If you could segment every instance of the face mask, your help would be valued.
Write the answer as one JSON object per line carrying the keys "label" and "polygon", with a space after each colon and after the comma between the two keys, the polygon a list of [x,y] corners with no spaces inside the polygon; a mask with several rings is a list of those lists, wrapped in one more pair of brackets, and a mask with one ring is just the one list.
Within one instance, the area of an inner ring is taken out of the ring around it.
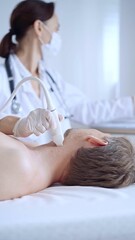
{"label": "face mask", "polygon": [[46,48],[50,50],[51,51],[53,55],[57,55],[59,53],[61,46],[61,39],[60,35],[56,32],[54,32],[53,31],[52,36],[50,43],[46,44],[45,43]]}
{"label": "face mask", "polygon": [[48,44],[42,43],[44,42],[40,40],[41,44],[42,44],[41,47],[42,54],[43,60],[47,49],[54,55],[57,55],[59,53],[61,46],[61,39],[60,35],[56,32],[50,33],[51,32],[47,29],[51,35],[51,40]]}

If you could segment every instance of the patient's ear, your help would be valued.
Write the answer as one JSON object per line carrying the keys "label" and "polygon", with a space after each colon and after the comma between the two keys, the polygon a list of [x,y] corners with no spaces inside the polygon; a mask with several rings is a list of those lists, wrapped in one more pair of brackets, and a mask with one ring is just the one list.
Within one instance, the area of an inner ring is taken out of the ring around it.
{"label": "patient's ear", "polygon": [[94,136],[90,135],[90,136],[86,138],[88,139],[86,139],[89,143],[94,145],[95,146],[105,146],[109,143],[105,140],[100,138],[98,138]]}

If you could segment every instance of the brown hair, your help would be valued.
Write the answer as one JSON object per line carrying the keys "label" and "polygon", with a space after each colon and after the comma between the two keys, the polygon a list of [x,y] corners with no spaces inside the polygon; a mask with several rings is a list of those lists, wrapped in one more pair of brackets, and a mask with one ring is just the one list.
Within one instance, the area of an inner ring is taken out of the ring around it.
{"label": "brown hair", "polygon": [[135,182],[135,152],[133,147],[131,143],[126,139],[122,137],[118,137],[116,138],[112,137],[107,139],[109,145],[99,147],[91,148],[81,148],[76,152],[75,156],[71,159],[67,175],[66,175],[62,181],[62,184],[67,185],[95,186],[110,188],[114,188],[124,186],[126,186]]}
{"label": "brown hair", "polygon": [[9,53],[15,50],[16,44],[12,42],[12,36],[14,35],[16,36],[16,40],[18,41],[24,37],[29,27],[33,25],[33,23],[37,20],[46,21],[52,17],[54,13],[54,8],[55,6],[53,2],[49,3],[47,3],[41,0],[25,0],[17,4],[12,13],[10,19],[10,29],[9,31],[3,38],[0,45],[0,56],[4,58],[8,57]]}

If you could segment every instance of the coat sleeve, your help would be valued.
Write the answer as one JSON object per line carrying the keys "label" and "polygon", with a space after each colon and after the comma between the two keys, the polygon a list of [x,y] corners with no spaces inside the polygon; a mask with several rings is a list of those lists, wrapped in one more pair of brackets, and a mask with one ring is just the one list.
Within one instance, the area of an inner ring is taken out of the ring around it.
{"label": "coat sleeve", "polygon": [[69,110],[72,115],[73,113],[73,120],[79,123],[84,124],[90,126],[90,125],[99,124],[105,122],[120,120],[131,118],[135,117],[135,107],[131,96],[108,100],[92,101],[87,97],[78,89],[74,86],[61,80],[59,75],[58,74],[57,78],[60,91]]}

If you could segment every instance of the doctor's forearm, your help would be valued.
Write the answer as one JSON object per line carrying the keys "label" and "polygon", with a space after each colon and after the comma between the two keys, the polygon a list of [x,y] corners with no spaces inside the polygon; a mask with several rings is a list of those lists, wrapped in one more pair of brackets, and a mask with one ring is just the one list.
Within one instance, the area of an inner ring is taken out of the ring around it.
{"label": "doctor's forearm", "polygon": [[8,135],[13,135],[13,129],[15,124],[20,118],[19,117],[11,116],[7,116],[1,119],[0,120],[0,132],[2,132]]}

